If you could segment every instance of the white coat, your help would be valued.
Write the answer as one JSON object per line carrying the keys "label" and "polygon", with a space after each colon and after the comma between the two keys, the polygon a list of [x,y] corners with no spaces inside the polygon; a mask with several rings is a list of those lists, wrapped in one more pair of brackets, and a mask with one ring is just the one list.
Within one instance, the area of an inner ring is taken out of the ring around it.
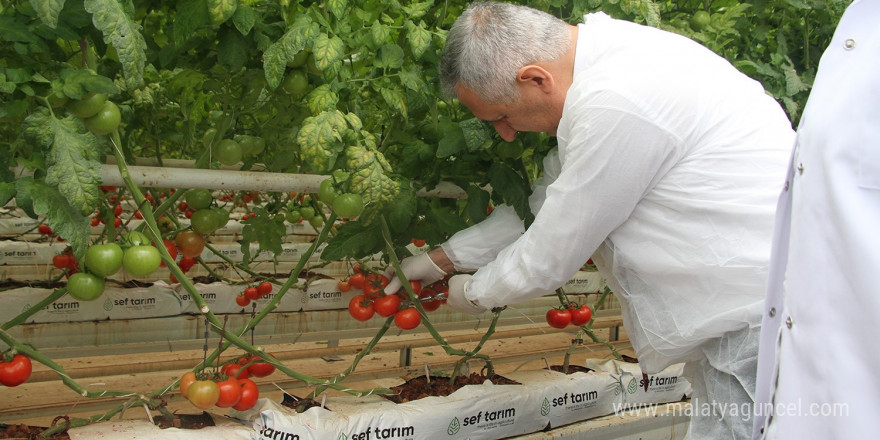
{"label": "white coat", "polygon": [[785,439],[841,439],[874,438],[880,430],[880,351],[875,340],[880,309],[877,276],[880,266],[880,63],[880,0],[857,0],[849,6],[823,56],[799,126],[788,179],[780,200],[760,350],[754,438]]}

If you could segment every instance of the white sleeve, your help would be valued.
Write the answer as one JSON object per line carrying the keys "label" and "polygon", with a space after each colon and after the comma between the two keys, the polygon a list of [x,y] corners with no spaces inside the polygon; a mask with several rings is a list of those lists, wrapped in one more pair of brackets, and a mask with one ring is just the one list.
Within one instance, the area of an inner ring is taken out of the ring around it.
{"label": "white sleeve", "polygon": [[[496,258],[500,250],[508,246],[524,233],[524,223],[512,207],[505,205],[498,205],[485,220],[455,234],[446,242],[440,245],[447,255],[457,271],[473,271],[484,266]],[[558,176],[561,165],[559,161],[558,153],[555,148],[543,159],[544,173],[536,182],[529,200],[530,208],[534,214],[539,211],[545,199],[547,185]]]}
{"label": "white sleeve", "polygon": [[628,107],[619,105],[620,96],[591,96],[591,103],[576,108],[566,126],[560,124],[560,156],[562,168],[558,178],[546,188],[546,198],[531,227],[515,241],[498,253],[497,258],[476,272],[466,294],[467,298],[489,308],[510,304],[546,294],[560,287],[573,276],[611,232],[626,220],[639,202],[665,172],[675,163],[682,141],[642,116],[616,109]]}

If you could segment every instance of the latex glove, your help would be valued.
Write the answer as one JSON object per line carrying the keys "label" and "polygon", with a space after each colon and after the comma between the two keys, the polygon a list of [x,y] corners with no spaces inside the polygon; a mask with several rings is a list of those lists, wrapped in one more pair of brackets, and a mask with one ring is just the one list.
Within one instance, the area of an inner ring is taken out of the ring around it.
{"label": "latex glove", "polygon": [[[430,285],[448,275],[433,262],[426,252],[415,256],[404,258],[400,264],[402,272],[406,279],[412,281],[417,280],[424,286]],[[385,272],[385,276],[389,279],[389,283],[383,291],[387,294],[392,294],[397,292],[402,286],[400,281],[392,267]]]}
{"label": "latex glove", "polygon": [[467,287],[472,279],[471,275],[462,274],[451,277],[448,281],[448,296],[446,304],[459,312],[476,315],[488,310],[467,299],[465,293]]}

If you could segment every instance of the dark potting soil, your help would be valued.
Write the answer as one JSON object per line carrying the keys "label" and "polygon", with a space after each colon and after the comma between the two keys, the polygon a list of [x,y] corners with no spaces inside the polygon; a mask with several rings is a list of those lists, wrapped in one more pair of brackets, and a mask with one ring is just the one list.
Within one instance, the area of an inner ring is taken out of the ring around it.
{"label": "dark potting soil", "polygon": [[[12,425],[0,424],[0,439],[6,439],[25,440],[38,439],[39,434],[49,428],[41,427],[36,427],[23,424],[14,424]],[[69,440],[70,438],[67,433],[59,433],[47,438],[51,440]]]}
{"label": "dark potting soil", "polygon": [[214,420],[206,411],[201,414],[175,414],[173,419],[169,419],[164,416],[153,417],[155,425],[162,429],[172,428],[189,429],[201,429],[210,426],[215,426]]}
{"label": "dark potting soil", "polygon": [[553,371],[559,372],[563,372],[566,374],[570,374],[576,372],[581,372],[586,373],[593,372],[594,370],[583,366],[575,365],[570,365],[567,367],[567,371],[563,371],[563,365],[553,365],[549,368]]}
{"label": "dark potting soil", "polygon": [[456,377],[455,381],[451,382],[449,377],[431,376],[429,382],[426,376],[419,376],[407,380],[402,384],[391,388],[395,394],[382,396],[395,403],[402,403],[412,401],[431,396],[447,396],[462,387],[468,385],[476,385],[483,384],[488,378],[493,384],[500,385],[520,385],[520,383],[499,375],[486,376],[478,373],[472,373],[467,376],[460,376]]}

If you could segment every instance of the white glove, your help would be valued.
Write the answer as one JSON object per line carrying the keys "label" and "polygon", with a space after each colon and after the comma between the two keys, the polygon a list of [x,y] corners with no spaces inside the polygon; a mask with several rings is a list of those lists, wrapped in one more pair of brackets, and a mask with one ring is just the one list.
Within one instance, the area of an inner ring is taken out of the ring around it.
{"label": "white glove", "polygon": [[476,315],[488,310],[466,298],[465,293],[467,287],[470,283],[472,276],[465,274],[452,276],[448,281],[448,296],[446,304],[459,312]]}
{"label": "white glove", "polygon": [[[406,279],[412,281],[417,280],[424,286],[430,285],[448,275],[434,263],[427,253],[424,253],[403,259],[400,264],[402,272]],[[400,280],[396,275],[393,267],[389,267],[384,275],[389,279],[389,283],[383,291],[387,294],[392,294],[397,292],[402,286]]]}

